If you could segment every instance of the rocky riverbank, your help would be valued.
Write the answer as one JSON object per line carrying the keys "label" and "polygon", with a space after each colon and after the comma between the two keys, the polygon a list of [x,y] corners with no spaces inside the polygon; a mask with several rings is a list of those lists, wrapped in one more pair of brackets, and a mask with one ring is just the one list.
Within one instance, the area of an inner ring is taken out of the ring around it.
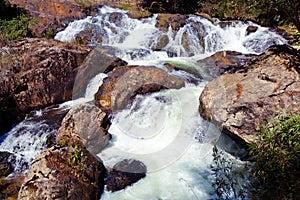
{"label": "rocky riverbank", "polygon": [[73,85],[78,70],[85,58],[91,50],[89,47],[79,46],[47,39],[28,38],[11,44],[0,49],[1,67],[0,75],[1,79],[0,84],[1,89],[0,94],[0,134],[9,130],[13,124],[23,119],[25,114],[34,109],[37,109],[63,102],[72,98]]}
{"label": "rocky riverbank", "polygon": [[291,111],[295,112],[299,112],[300,96],[299,86],[300,86],[299,76],[300,52],[289,46],[285,45],[283,46],[275,46],[271,47],[264,53],[250,60],[239,68],[235,73],[230,72],[224,74],[207,84],[200,97],[200,103],[199,110],[201,115],[206,119],[220,126],[222,130],[234,138],[246,143],[252,143],[261,125],[271,118],[278,114]]}
{"label": "rocky riverbank", "polygon": [[[272,47],[260,55],[244,54],[232,51],[221,51],[205,59],[200,60],[195,64],[202,70],[194,69],[191,65],[185,74],[196,72],[197,80],[190,82],[176,75],[176,70],[184,71],[184,68],[173,66],[172,61],[166,61],[164,67],[146,66],[128,66],[126,62],[109,54],[105,47],[98,46],[94,48],[85,46],[88,40],[96,39],[88,34],[94,30],[88,28],[77,34],[81,45],[60,42],[50,39],[23,39],[0,49],[1,62],[0,77],[0,121],[1,133],[6,132],[14,124],[23,119],[29,111],[55,105],[76,98],[83,97],[89,81],[102,71],[107,74],[92,103],[84,104],[72,108],[63,119],[65,112],[60,113],[56,123],[62,122],[57,134],[50,137],[48,147],[36,157],[26,174],[17,174],[11,179],[4,179],[13,171],[14,159],[9,153],[4,152],[0,164],[3,181],[0,187],[2,196],[21,199],[42,198],[99,199],[105,186],[110,191],[119,191],[147,176],[147,166],[139,160],[125,159],[108,168],[97,156],[110,142],[111,136],[108,132],[114,111],[120,111],[129,106],[136,96],[159,91],[165,89],[180,89],[188,84],[196,85],[208,77],[201,76],[203,71],[207,72],[210,81],[201,94],[199,111],[204,118],[221,127],[223,131],[235,139],[244,143],[249,143],[253,141],[260,125],[273,116],[283,111],[298,111],[299,97],[299,51],[285,45]],[[137,49],[137,57],[140,52],[162,51],[170,42],[169,38],[182,35],[179,42],[181,46],[180,50],[170,48],[164,52],[169,58],[181,55],[188,57],[195,56],[190,48],[192,44],[188,38],[191,31],[195,34],[194,40],[198,41],[199,52],[204,53],[207,47],[204,38],[211,32],[206,30],[205,35],[200,32],[206,29],[204,24],[194,22],[183,32],[178,31],[186,25],[187,15],[167,14],[158,14],[156,26],[164,34],[148,49]],[[96,5],[84,6],[77,2],[44,1],[40,3],[34,0],[23,2],[10,0],[28,11],[31,15],[39,18],[41,26],[36,30],[38,35],[49,29],[59,30],[74,19],[82,18],[89,14]],[[122,28],[122,14],[115,12],[111,17],[118,28]],[[258,28],[247,26],[246,35],[254,34]],[[230,22],[220,23],[220,28],[232,26]],[[102,43],[102,35],[100,35],[97,42]]]}

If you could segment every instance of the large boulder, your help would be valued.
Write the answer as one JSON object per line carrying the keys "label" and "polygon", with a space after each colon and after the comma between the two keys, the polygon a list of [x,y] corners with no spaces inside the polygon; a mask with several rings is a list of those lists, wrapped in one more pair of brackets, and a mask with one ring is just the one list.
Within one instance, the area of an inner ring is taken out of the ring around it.
{"label": "large boulder", "polygon": [[36,157],[27,173],[25,180],[19,192],[18,199],[72,199],[99,200],[104,188],[104,179],[106,171],[101,161],[92,155],[83,147],[79,145],[67,146],[60,145],[49,148]]}
{"label": "large boulder", "polygon": [[19,193],[19,199],[54,199],[58,198],[63,199],[91,199],[98,200],[103,192],[104,186],[104,179],[106,175],[106,170],[101,160],[95,154],[107,145],[110,136],[107,132],[108,127],[102,128],[103,125],[108,126],[106,119],[106,114],[94,105],[87,104],[83,104],[71,109],[65,117],[58,131],[56,145],[44,151],[37,156],[28,171],[24,182]]}
{"label": "large boulder", "polygon": [[162,70],[155,67],[129,66],[115,68],[112,72],[108,73],[108,77],[104,79],[103,84],[100,86],[98,91],[95,95],[95,104],[103,110],[108,113],[112,113],[112,111],[116,111],[124,109],[137,94],[143,94],[169,88],[178,89],[185,85],[184,81],[178,78],[174,77],[170,75],[166,72]]}
{"label": "large boulder", "polygon": [[255,138],[260,126],[272,117],[282,112],[286,112],[290,111],[299,112],[300,96],[300,83],[299,79],[300,65],[300,52],[287,45],[270,47],[265,53],[253,59],[244,65],[245,70],[238,73],[230,74],[224,74],[207,84],[200,97],[200,107],[199,105],[200,114],[206,119],[222,127],[225,133],[226,133],[242,142],[251,143]]}
{"label": "large boulder", "polygon": [[60,29],[66,26],[71,20],[83,18],[87,15],[86,14],[79,4],[76,3],[76,1],[72,0],[61,1],[57,0],[45,0],[41,1],[37,0],[29,0],[25,1],[21,0],[9,0],[11,5],[15,5],[25,10],[30,13],[33,18],[37,19],[38,26],[34,27],[33,31],[35,35],[40,36],[48,30],[51,30],[55,32]]}
{"label": "large boulder", "polygon": [[94,105],[88,104],[81,104],[71,109],[65,117],[62,122],[61,126],[58,131],[56,138],[57,144],[68,144],[69,146],[78,145],[85,146],[90,153],[95,154],[99,153],[102,149],[108,145],[111,136],[108,132],[108,130],[110,123],[105,112],[100,109]]}
{"label": "large boulder", "polygon": [[244,54],[239,52],[231,51],[220,51],[204,59],[198,60],[196,64],[200,66],[202,70],[206,71],[206,74],[208,74],[208,77],[204,77],[211,80],[225,73],[233,73],[245,71],[247,70],[245,65],[244,64],[256,55],[250,54]]}
{"label": "large boulder", "polygon": [[105,181],[107,190],[110,191],[116,191],[124,189],[124,188],[135,183],[146,176],[147,168],[144,163],[140,161],[132,159],[125,159],[115,164],[112,169],[108,169],[107,177]]}
{"label": "large boulder", "polygon": [[42,39],[30,39],[28,38],[0,49],[1,64],[0,73],[0,122],[1,132],[7,131],[11,126],[15,122],[22,119],[22,114],[34,109],[37,109],[70,100],[72,96],[74,81],[78,70],[87,55],[90,51],[90,48],[60,42],[52,40]]}
{"label": "large boulder", "polygon": [[127,62],[124,61],[119,58],[110,55],[110,51],[116,51],[112,49],[105,49],[105,47],[95,47],[88,55],[85,59],[83,63],[81,65],[76,77],[73,90],[73,99],[76,99],[84,96],[86,88],[90,80],[98,74],[101,73],[107,73],[113,70],[115,67],[127,65]]}

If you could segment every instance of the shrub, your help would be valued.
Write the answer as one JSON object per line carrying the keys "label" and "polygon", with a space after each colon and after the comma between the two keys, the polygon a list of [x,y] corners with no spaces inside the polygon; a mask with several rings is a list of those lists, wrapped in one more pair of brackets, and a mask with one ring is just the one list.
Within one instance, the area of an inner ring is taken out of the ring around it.
{"label": "shrub", "polygon": [[0,20],[0,36],[2,39],[13,40],[17,40],[31,35],[31,28],[34,28],[35,24],[36,26],[37,21],[29,18],[25,15],[23,14],[18,17],[10,20]]}
{"label": "shrub", "polygon": [[270,121],[267,125],[261,128],[256,142],[250,146],[250,154],[254,160],[253,178],[256,186],[256,191],[252,192],[254,197],[257,193],[259,198],[265,199],[271,196],[274,199],[300,199],[300,124],[300,116],[292,113],[279,116]]}
{"label": "shrub", "polygon": [[224,152],[219,150],[215,145],[213,148],[213,164],[211,165],[213,180],[212,185],[219,199],[245,199],[246,195],[246,186],[247,186],[245,181],[248,175],[248,167],[247,163],[245,164],[237,163],[235,160],[225,156]]}
{"label": "shrub", "polygon": [[197,8],[199,7],[198,0],[188,0],[190,1],[182,0],[154,0],[156,1],[150,0],[143,0],[142,3],[143,7],[148,8],[148,10],[155,13],[159,12],[176,13],[186,13],[191,14],[189,13],[194,13]]}

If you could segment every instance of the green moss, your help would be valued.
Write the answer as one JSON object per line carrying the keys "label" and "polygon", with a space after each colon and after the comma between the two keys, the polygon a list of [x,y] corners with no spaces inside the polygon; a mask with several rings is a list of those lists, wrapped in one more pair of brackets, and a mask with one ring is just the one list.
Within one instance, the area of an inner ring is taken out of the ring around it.
{"label": "green moss", "polygon": [[121,3],[121,8],[124,10],[128,10],[132,9],[132,6],[129,4],[127,4],[123,3],[122,5]]}
{"label": "green moss", "polygon": [[171,66],[182,70],[195,75],[199,77],[201,77],[201,72],[198,68],[197,70],[197,66],[193,65],[190,63],[189,63],[182,61],[181,61],[170,60],[166,62],[165,65],[171,65]]}

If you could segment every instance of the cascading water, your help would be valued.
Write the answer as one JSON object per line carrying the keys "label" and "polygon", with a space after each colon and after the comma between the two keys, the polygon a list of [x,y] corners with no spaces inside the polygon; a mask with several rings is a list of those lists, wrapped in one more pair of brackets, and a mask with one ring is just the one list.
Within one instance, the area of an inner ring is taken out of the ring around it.
{"label": "cascading water", "polygon": [[[91,39],[87,42],[91,45],[97,44],[96,36],[101,36],[102,40],[101,44],[106,45],[113,46],[120,49],[117,56],[127,60],[151,60],[161,58],[166,59],[166,53],[172,57],[189,57],[208,53],[209,54],[224,50],[229,50],[238,51],[244,53],[261,53],[268,47],[275,44],[282,44],[286,42],[282,37],[271,31],[267,28],[263,27],[251,22],[244,23],[239,21],[232,21],[224,23],[220,22],[213,23],[207,19],[192,15],[186,20],[186,24],[177,31],[172,31],[171,26],[167,32],[164,32],[155,26],[157,21],[157,14],[152,17],[140,20],[129,18],[125,11],[118,9],[114,9],[106,7],[102,7],[99,11],[98,15],[88,17],[84,19],[75,21],[69,24],[67,28],[55,36],[55,39],[62,41],[71,41],[75,39],[77,35],[86,29],[91,29]],[[162,37],[167,37],[168,43],[158,51],[153,51]],[[249,25],[259,27],[255,33],[247,34],[246,30]],[[136,53],[140,52],[140,57],[131,56],[134,50]]]}
{"label": "cascading water", "polygon": [[[137,96],[130,107],[115,114],[109,131],[113,136],[110,145],[99,154],[106,166],[112,166],[117,162],[125,158],[132,158],[143,161],[147,166],[148,172],[145,178],[124,190],[112,193],[105,190],[101,199],[195,199],[209,199],[214,198],[215,194],[211,186],[211,179],[209,166],[212,162],[212,144],[218,140],[220,133],[217,128],[207,123],[198,114],[198,99],[201,92],[208,80],[202,78],[207,76],[197,64],[197,60],[202,59],[218,51],[227,50],[238,51],[244,53],[260,53],[273,44],[282,44],[287,42],[283,38],[268,29],[251,22],[245,23],[236,21],[226,23],[218,22],[214,24],[208,20],[191,14],[186,21],[185,25],[175,32],[170,28],[165,33],[156,27],[157,15],[152,17],[140,20],[129,18],[125,11],[106,7],[101,7],[98,15],[70,23],[66,29],[56,35],[55,39],[62,41],[72,41],[83,31],[88,28],[91,34],[88,44],[92,46],[97,45],[99,36],[101,36],[101,44],[104,50],[108,46],[113,49],[113,54],[132,64],[148,66],[153,65],[166,71],[172,75],[179,77],[186,81],[186,87],[176,90],[166,90],[147,95]],[[27,119],[18,125],[8,133],[0,146],[0,150],[7,150],[15,153],[29,164],[33,159],[45,146],[46,137],[52,130],[38,128],[44,126],[44,121],[31,121]],[[101,83],[104,74],[100,74],[90,81],[85,98],[64,103],[59,107],[66,107],[83,102],[90,101]],[[167,62],[175,63],[188,70],[184,71],[167,70],[164,64]],[[259,27],[255,33],[247,34],[246,29],[250,24]],[[165,44],[160,43],[164,37]],[[36,131],[41,129],[43,133]],[[36,142],[30,142],[28,138]],[[27,140],[29,144],[22,142]],[[24,143],[24,147],[19,146]]]}

